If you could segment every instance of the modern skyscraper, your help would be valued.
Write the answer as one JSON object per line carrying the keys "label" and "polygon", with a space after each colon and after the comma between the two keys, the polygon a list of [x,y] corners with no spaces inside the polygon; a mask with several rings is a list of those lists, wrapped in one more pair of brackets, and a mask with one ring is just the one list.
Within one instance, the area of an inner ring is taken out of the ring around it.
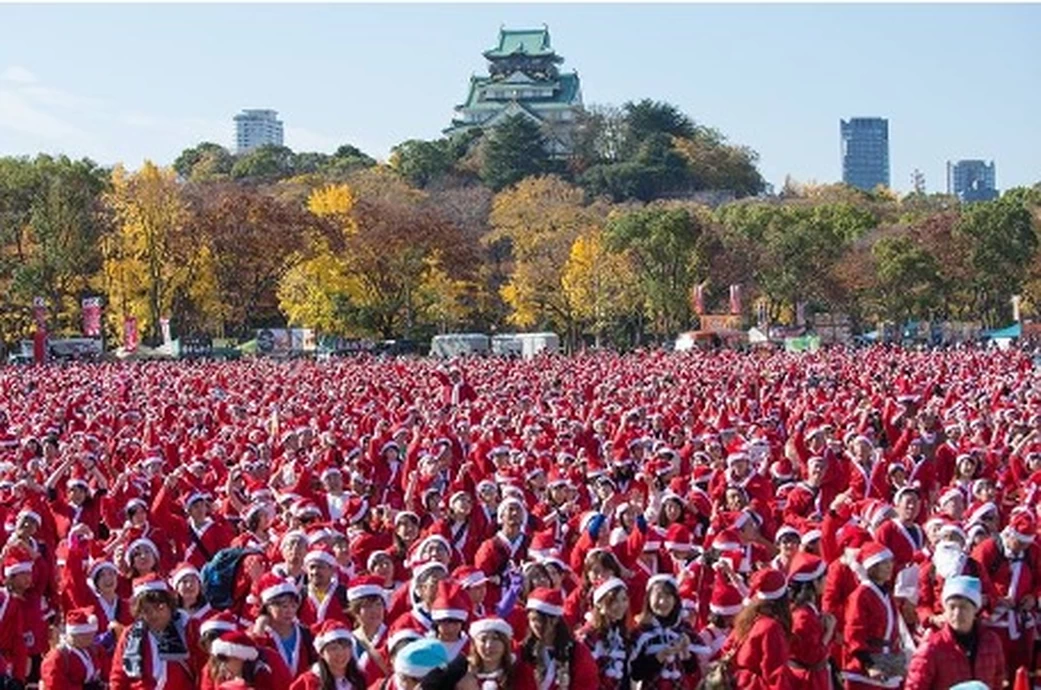
{"label": "modern skyscraper", "polygon": [[996,187],[996,173],[994,161],[987,162],[980,160],[961,160],[954,163],[947,161],[947,194],[956,196],[963,202],[988,201],[998,197],[999,193]]}
{"label": "modern skyscraper", "polygon": [[840,121],[842,160],[842,179],[846,184],[869,192],[879,185],[890,187],[889,141],[888,136],[888,120],[883,118],[852,118]]}
{"label": "modern skyscraper", "polygon": [[274,110],[258,109],[246,109],[234,117],[236,128],[236,153],[241,154],[264,145],[283,145],[283,123],[277,117],[278,113]]}

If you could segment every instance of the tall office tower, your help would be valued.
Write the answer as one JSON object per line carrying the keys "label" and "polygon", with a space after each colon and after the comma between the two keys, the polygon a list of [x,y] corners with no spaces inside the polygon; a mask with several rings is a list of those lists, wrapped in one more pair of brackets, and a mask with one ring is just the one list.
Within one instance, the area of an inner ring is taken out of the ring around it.
{"label": "tall office tower", "polygon": [[960,160],[955,163],[947,161],[947,193],[958,197],[961,201],[966,203],[996,199],[999,195],[996,185],[996,173],[994,161],[987,162],[980,160]]}
{"label": "tall office tower", "polygon": [[840,121],[843,182],[869,192],[879,185],[889,188],[890,182],[888,120],[883,118],[853,118]]}

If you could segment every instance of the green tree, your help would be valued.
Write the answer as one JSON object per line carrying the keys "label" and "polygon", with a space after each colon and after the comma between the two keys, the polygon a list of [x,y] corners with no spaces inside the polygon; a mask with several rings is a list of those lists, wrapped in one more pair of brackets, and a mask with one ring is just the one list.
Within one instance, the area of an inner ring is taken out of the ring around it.
{"label": "green tree", "polygon": [[973,204],[967,207],[956,229],[957,233],[970,238],[972,247],[971,258],[976,311],[989,323],[995,325],[1010,316],[1009,298],[1021,290],[1029,263],[1038,247],[1038,239],[1031,210],[1015,195],[988,202]]}
{"label": "green tree", "polygon": [[672,137],[691,138],[695,135],[695,126],[692,120],[672,104],[644,99],[638,102],[628,102],[623,106],[626,135],[626,146],[632,150],[649,137],[659,134],[664,134]]}
{"label": "green tree", "polygon": [[605,243],[608,249],[615,252],[627,251],[632,257],[641,286],[647,310],[656,332],[661,336],[673,335],[688,324],[690,315],[689,294],[693,281],[694,251],[702,229],[700,219],[685,208],[656,205],[647,208],[611,215],[605,233]]}
{"label": "green tree", "polygon": [[890,320],[901,321],[910,318],[929,318],[940,301],[940,281],[939,268],[936,258],[914,241],[911,236],[903,234],[881,238],[872,248],[877,274],[877,287],[884,316]]}
{"label": "green tree", "polygon": [[185,150],[178,156],[173,165],[174,169],[182,179],[195,182],[201,182],[230,175],[235,160],[231,153],[224,147],[212,142],[202,142],[196,146]]}
{"label": "green tree", "polygon": [[450,153],[448,142],[444,139],[429,141],[410,139],[392,148],[389,162],[392,168],[407,179],[412,185],[421,188],[426,187],[433,180],[447,173],[452,167],[455,161]]}
{"label": "green tree", "polygon": [[481,172],[482,179],[493,189],[497,191],[514,184],[527,177],[539,174],[547,170],[549,162],[545,138],[539,126],[527,116],[518,114],[506,119],[492,130],[485,143],[484,160]]}
{"label": "green tree", "polygon": [[268,182],[280,180],[294,175],[295,156],[292,150],[284,146],[270,145],[263,145],[239,157],[232,168],[231,173],[232,178],[236,180],[246,180],[258,182]]}

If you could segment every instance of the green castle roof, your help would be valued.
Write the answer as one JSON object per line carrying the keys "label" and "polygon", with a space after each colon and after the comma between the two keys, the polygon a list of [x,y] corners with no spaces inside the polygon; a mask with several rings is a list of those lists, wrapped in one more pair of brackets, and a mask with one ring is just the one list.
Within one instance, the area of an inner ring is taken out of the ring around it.
{"label": "green castle roof", "polygon": [[[558,86],[553,97],[549,98],[529,98],[517,99],[521,102],[538,108],[553,107],[569,107],[576,104],[580,83],[577,73],[566,73],[559,75],[555,81]],[[455,109],[500,110],[504,102],[500,100],[492,101],[481,101],[477,100],[482,87],[494,83],[502,83],[490,77],[471,77],[470,89],[466,101]],[[523,89],[523,84],[518,86]]]}
{"label": "green castle roof", "polygon": [[489,59],[504,58],[520,54],[533,57],[550,56],[554,55],[554,51],[551,46],[548,28],[538,29],[514,30],[500,29],[499,36],[499,42],[496,47],[484,52],[484,56]]}

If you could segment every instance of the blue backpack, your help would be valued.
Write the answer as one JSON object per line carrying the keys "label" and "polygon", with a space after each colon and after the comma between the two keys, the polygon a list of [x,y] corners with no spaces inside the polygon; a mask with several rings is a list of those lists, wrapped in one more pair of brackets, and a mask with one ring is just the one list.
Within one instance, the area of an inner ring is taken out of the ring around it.
{"label": "blue backpack", "polygon": [[242,563],[246,556],[261,553],[255,549],[234,547],[222,549],[209,560],[203,567],[201,571],[202,588],[205,599],[215,610],[228,610],[234,603],[234,587]]}

